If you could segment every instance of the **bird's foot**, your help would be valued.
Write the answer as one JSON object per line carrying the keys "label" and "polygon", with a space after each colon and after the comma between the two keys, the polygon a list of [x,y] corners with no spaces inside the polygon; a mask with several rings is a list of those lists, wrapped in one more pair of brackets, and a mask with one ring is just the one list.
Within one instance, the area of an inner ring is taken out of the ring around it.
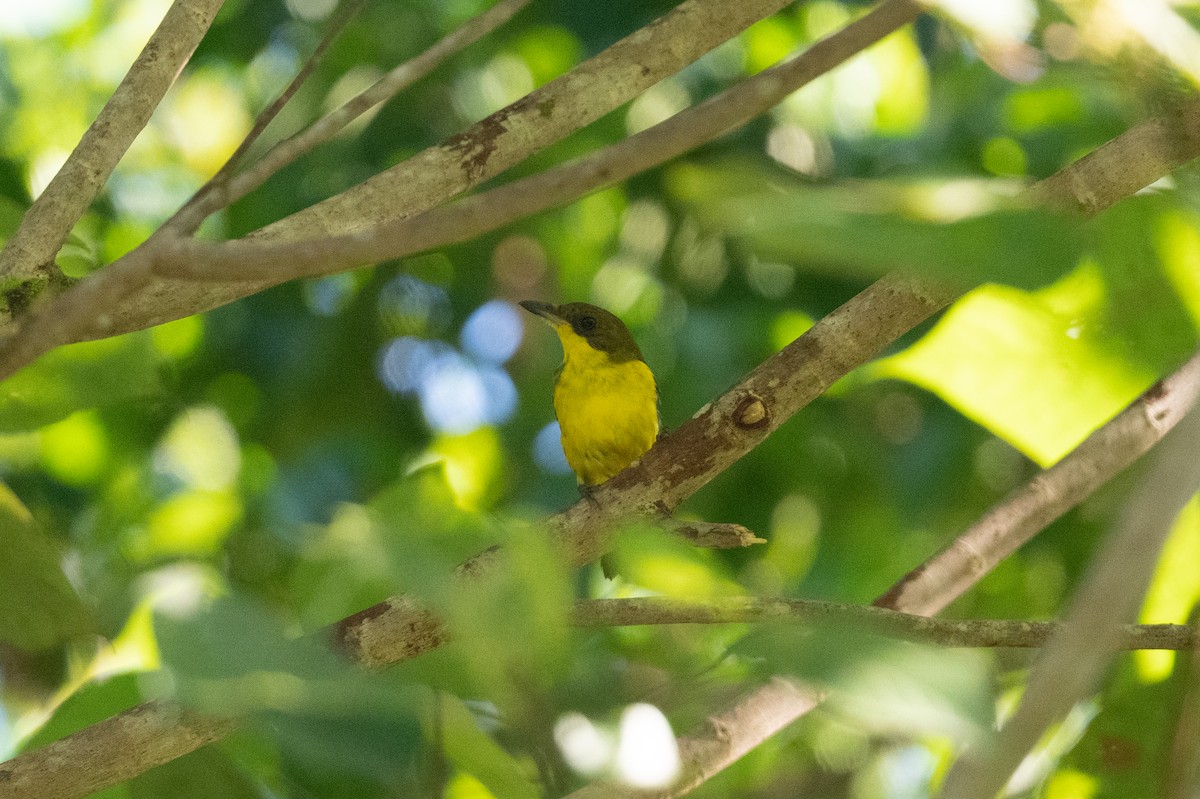
{"label": "bird's foot", "polygon": [[577,485],[580,495],[590,503],[595,509],[599,510],[601,506],[594,494],[595,486],[587,484],[581,483]]}

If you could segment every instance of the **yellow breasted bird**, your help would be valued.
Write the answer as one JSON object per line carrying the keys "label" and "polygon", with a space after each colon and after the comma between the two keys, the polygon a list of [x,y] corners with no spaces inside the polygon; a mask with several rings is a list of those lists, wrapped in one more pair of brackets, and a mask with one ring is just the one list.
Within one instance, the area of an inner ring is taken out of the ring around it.
{"label": "yellow breasted bird", "polygon": [[520,306],[546,320],[558,334],[564,351],[564,361],[556,376],[553,403],[560,428],[564,453],[583,490],[607,481],[645,453],[655,441],[659,430],[658,398],[654,378],[630,332],[618,317],[599,307],[584,303],[570,303],[558,306],[536,301],[522,301]]}

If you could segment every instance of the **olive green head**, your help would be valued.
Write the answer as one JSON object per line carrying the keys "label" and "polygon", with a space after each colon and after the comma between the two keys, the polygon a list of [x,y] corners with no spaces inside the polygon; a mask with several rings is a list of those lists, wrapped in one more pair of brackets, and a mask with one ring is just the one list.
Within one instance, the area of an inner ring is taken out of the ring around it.
{"label": "olive green head", "polygon": [[572,334],[581,338],[594,349],[608,354],[610,359],[616,363],[644,359],[629,330],[619,318],[605,309],[586,303],[569,303],[558,306],[536,301],[521,301],[520,306],[541,317],[554,327],[561,337]]}

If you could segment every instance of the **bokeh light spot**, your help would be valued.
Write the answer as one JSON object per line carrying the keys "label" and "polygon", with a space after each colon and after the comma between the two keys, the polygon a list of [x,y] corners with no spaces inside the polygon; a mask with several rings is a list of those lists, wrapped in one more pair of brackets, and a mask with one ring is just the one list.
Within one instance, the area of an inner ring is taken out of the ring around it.
{"label": "bokeh light spot", "polygon": [[203,338],[204,326],[203,318],[197,314],[160,325],[151,330],[151,339],[157,351],[168,358],[180,359],[194,352]]}
{"label": "bokeh light spot", "polygon": [[618,779],[632,787],[649,790],[665,788],[677,779],[680,769],[680,761],[677,744],[669,722],[657,707],[644,703],[637,703],[626,708],[621,716],[615,766]]}
{"label": "bokeh light spot", "polygon": [[358,285],[354,273],[344,272],[318,279],[306,281],[303,287],[305,303],[315,315],[327,317],[334,316],[345,308],[353,298]]}
{"label": "bokeh light spot", "polygon": [[0,37],[42,37],[68,28],[78,22],[87,14],[90,4],[87,0],[5,0],[4,14],[0,14]]}
{"label": "bokeh light spot", "polygon": [[378,311],[381,324],[388,333],[395,336],[436,334],[442,330],[450,319],[450,302],[445,290],[410,275],[400,274],[383,286],[378,295]]}
{"label": "bokeh light spot", "polygon": [[420,396],[422,411],[429,426],[438,431],[454,433],[467,433],[483,423],[487,401],[484,387],[477,371],[461,356],[455,352],[440,357],[431,364],[428,375],[421,383]]}
{"label": "bokeh light spot", "polygon": [[233,485],[238,477],[241,453],[237,434],[219,409],[209,406],[188,409],[176,418],[155,451],[153,460],[157,471],[173,476],[187,486],[208,491],[217,491]]}
{"label": "bokeh light spot", "polygon": [[194,74],[175,89],[174,95],[167,105],[167,122],[170,133],[190,167],[201,174],[211,174],[219,168],[233,151],[249,129],[251,122],[238,87],[225,75],[203,71]]}
{"label": "bokeh light spot", "polygon": [[464,356],[454,351],[448,351],[431,359],[418,388],[422,411],[428,424],[436,431],[450,433],[467,433],[483,424],[498,424],[510,418],[516,407],[516,390],[506,372],[495,367],[479,367]]}
{"label": "bokeh light spot", "polygon": [[567,764],[576,771],[589,776],[597,774],[604,770],[612,758],[614,746],[612,736],[592,723],[588,718],[577,712],[566,712],[555,722],[553,736]]}
{"label": "bokeh light spot", "polygon": [[235,522],[241,518],[241,502],[229,492],[221,491],[192,490],[175,495],[158,507],[149,517],[146,539],[135,542],[130,553],[135,558],[146,559],[167,555],[211,555],[217,551]]}
{"label": "bokeh light spot", "polygon": [[41,430],[41,450],[43,466],[64,484],[82,486],[95,482],[103,473],[109,454],[108,438],[104,428],[93,412],[79,412]]}
{"label": "bokeh light spot", "polygon": [[431,365],[437,358],[450,352],[450,347],[443,342],[426,340],[406,336],[394,339],[386,344],[381,353],[377,369],[379,378],[388,389],[395,393],[403,394],[417,391]]}
{"label": "bokeh light spot", "polygon": [[554,421],[548,424],[539,431],[533,442],[533,459],[540,469],[553,474],[566,474],[571,472],[570,466],[566,459],[561,443],[561,431],[558,422]]}
{"label": "bokeh light spot", "polygon": [[513,356],[521,342],[524,328],[521,318],[513,305],[501,300],[494,300],[486,303],[473,312],[464,324],[461,336],[463,348],[469,354],[481,360],[501,365]]}

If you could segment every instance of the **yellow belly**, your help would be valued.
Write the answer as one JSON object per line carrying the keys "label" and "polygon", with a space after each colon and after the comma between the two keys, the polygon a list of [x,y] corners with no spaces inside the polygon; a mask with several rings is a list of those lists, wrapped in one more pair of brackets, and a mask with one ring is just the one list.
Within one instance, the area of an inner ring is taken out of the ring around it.
{"label": "yellow belly", "polygon": [[563,448],[568,462],[582,484],[595,485],[608,480],[646,452],[655,441],[659,429],[656,388],[652,374],[644,362],[635,360],[613,365],[604,357],[581,365],[568,358],[555,384],[554,405],[561,430]]}

